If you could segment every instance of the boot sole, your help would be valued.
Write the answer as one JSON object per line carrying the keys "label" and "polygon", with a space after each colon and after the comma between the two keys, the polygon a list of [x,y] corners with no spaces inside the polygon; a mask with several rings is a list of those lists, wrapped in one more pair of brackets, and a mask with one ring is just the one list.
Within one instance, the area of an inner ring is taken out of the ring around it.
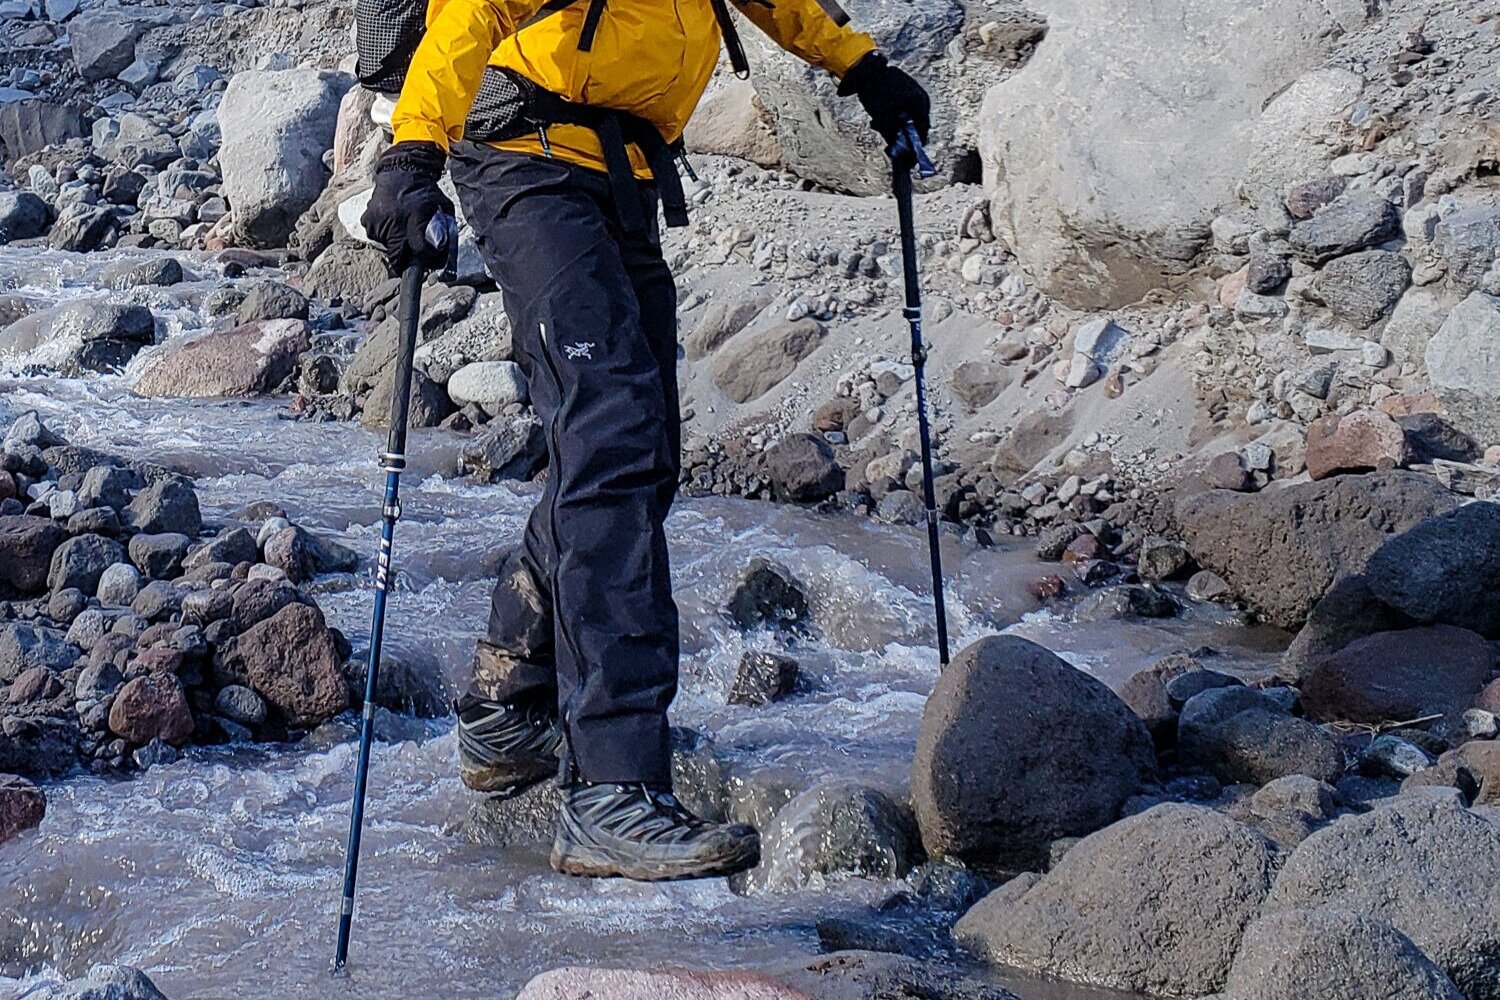
{"label": "boot sole", "polygon": [[515,794],[558,775],[558,763],[555,757],[543,760],[505,765],[479,766],[460,761],[460,778],[467,787],[477,792]]}
{"label": "boot sole", "polygon": [[759,843],[739,847],[719,857],[676,866],[620,858],[604,851],[593,852],[576,848],[570,852],[554,843],[549,861],[555,871],[569,876],[593,878],[623,878],[644,882],[673,881],[730,876],[757,866],[760,860]]}

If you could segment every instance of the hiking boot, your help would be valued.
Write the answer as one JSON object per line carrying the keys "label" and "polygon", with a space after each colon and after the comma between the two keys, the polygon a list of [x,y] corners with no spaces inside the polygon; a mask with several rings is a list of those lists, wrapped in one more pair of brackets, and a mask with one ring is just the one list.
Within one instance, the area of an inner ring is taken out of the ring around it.
{"label": "hiking boot", "polygon": [[643,881],[654,881],[726,876],[754,867],[760,860],[760,840],[754,828],[745,824],[723,825],[699,819],[682,806],[671,793],[639,785],[578,783],[564,789],[558,830],[550,858],[552,867],[563,874],[593,877],[622,877]]}
{"label": "hiking boot", "polygon": [[494,702],[466,695],[457,702],[460,769],[461,778],[470,789],[486,792],[515,792],[557,775],[562,735],[554,706],[544,698],[521,703]]}

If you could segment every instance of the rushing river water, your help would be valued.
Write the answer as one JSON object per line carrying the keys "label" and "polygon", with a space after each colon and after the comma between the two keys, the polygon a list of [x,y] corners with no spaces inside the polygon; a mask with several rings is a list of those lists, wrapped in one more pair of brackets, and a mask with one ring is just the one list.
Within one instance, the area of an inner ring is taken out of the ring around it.
{"label": "rushing river water", "polygon": [[[450,721],[411,722],[375,750],[350,980],[328,979],[356,747],[345,737],[302,746],[201,750],[127,780],[80,777],[48,785],[48,813],[40,829],[0,847],[0,993],[106,960],[138,965],[172,997],[505,997],[542,969],[570,963],[723,967],[770,962],[817,950],[815,919],[862,909],[894,888],[860,880],[780,894],[737,896],[722,881],[661,885],[579,881],[553,875],[541,850],[500,852],[471,845],[459,831],[474,798],[458,782]],[[709,732],[734,767],[784,766],[808,776],[852,776],[899,789],[912,752],[923,702],[937,675],[924,542],[917,530],[759,502],[683,500],[669,522],[676,594],[684,618],[682,684],[673,720]],[[195,475],[206,518],[221,520],[251,500],[274,499],[298,523],[372,554],[381,480],[373,462],[382,438],[353,425],[282,420],[273,403],[142,400],[128,393],[135,373],[82,380],[29,376],[13,361],[0,382],[0,417],[33,408],[70,441],[170,465]],[[414,432],[395,551],[399,577],[386,629],[391,655],[460,682],[487,607],[487,569],[520,532],[535,490],[519,484],[478,487],[448,477],[461,439],[440,431]],[[1024,586],[1043,571],[1020,543],[984,550],[950,537],[945,544],[954,648],[1001,627],[1037,640],[1113,685],[1165,653],[1208,645],[1225,652],[1221,664],[1265,664],[1277,639],[1200,609],[1172,622],[1084,623],[1037,610]],[[787,565],[808,587],[815,630],[795,650],[816,691],[763,709],[728,705],[724,696],[743,650],[775,644],[770,634],[740,634],[720,611],[740,570],[757,554]],[[13,251],[0,257],[0,286],[46,299],[89,293],[101,259]],[[221,279],[203,266],[204,281],[124,295],[152,305],[172,338],[201,328],[200,296]],[[362,576],[320,581],[318,601],[359,647],[368,637],[369,592]],[[1041,984],[1014,987],[1031,1000],[1084,996]]]}

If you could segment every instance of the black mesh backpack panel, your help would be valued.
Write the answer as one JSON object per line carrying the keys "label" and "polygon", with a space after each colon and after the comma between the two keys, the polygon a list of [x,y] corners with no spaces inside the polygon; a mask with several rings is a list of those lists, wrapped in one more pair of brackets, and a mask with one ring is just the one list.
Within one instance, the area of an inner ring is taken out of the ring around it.
{"label": "black mesh backpack panel", "polygon": [[428,0],[356,0],[357,79],[368,89],[393,96],[399,93],[411,59],[424,33]]}

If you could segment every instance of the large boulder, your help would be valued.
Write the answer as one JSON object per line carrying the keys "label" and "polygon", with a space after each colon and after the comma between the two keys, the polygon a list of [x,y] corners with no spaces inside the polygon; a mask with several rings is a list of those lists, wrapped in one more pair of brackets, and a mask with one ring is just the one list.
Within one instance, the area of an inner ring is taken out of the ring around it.
{"label": "large boulder", "polygon": [[1500,603],[1493,598],[1500,589],[1500,503],[1478,501],[1424,521],[1386,543],[1369,560],[1367,577],[1371,593],[1390,608],[1416,622],[1448,624],[1477,631],[1491,638],[1500,638]]}
{"label": "large boulder", "polygon": [[1045,859],[1050,843],[1058,838],[1085,835],[1115,820],[1125,799],[1156,772],[1152,738],[1139,718],[1104,684],[1032,642],[1013,636],[990,636],[965,648],[941,675],[924,710],[912,772],[912,796],[928,855],[989,864],[1034,865]]}
{"label": "large boulder", "polygon": [[1479,440],[1486,442],[1500,440],[1500,371],[1486,360],[1500,345],[1500,298],[1476,290],[1454,308],[1427,344],[1424,355],[1430,380],[1454,425]]}
{"label": "large boulder", "polygon": [[71,41],[73,58],[80,74],[86,81],[102,81],[117,76],[135,60],[136,43],[146,27],[143,22],[128,18],[115,11],[97,10],[80,14],[69,25],[67,34]]}
{"label": "large boulder", "polygon": [[0,103],[0,156],[7,164],[54,144],[61,144],[72,138],[88,134],[78,106],[71,104],[59,104],[39,99],[24,99]]}
{"label": "large boulder", "polygon": [[316,726],[344,709],[349,704],[349,692],[335,638],[316,607],[292,602],[240,634],[234,647],[250,686],[294,725]]}
{"label": "large boulder", "polygon": [[1410,720],[1434,713],[1456,715],[1471,705],[1488,678],[1495,659],[1489,643],[1471,630],[1442,625],[1381,632],[1357,639],[1341,650],[1314,663],[1302,676],[1301,702],[1309,715],[1323,720],[1374,723]]}
{"label": "large boulder", "polygon": [[52,221],[52,211],[45,201],[30,191],[0,191],[0,246],[15,240],[30,239],[45,234]]}
{"label": "large boulder", "polygon": [[831,780],[803,792],[781,809],[762,836],[762,864],[748,876],[751,887],[761,890],[803,888],[822,876],[845,874],[891,879],[905,875],[919,855],[915,826],[908,808],[875,789],[846,780]]}
{"label": "large boulder", "polygon": [[277,319],[249,323],[227,331],[213,333],[168,347],[138,379],[133,389],[137,395],[151,397],[221,397],[258,395],[272,392],[292,374],[301,353],[311,349],[305,321],[298,319]]}
{"label": "large boulder", "polygon": [[67,538],[63,529],[47,518],[24,515],[0,516],[0,590],[28,594],[35,593],[45,588],[54,552]]}
{"label": "large boulder", "polygon": [[33,313],[0,330],[0,355],[27,355],[32,360],[70,374],[81,370],[104,371],[120,368],[143,347],[155,341],[155,322],[151,311],[143,306],[84,299],[71,302]]}
{"label": "large boulder", "polygon": [[127,681],[116,695],[108,716],[110,730],[133,744],[144,745],[156,738],[171,744],[180,744],[193,734],[194,722],[185,693],[176,675],[169,673],[151,673]]}
{"label": "large boulder", "polygon": [[1278,0],[1246,6],[1183,0],[1118,6],[1105,15],[1089,0],[1049,0],[1039,5],[1048,22],[1048,34],[1027,66],[988,92],[982,111],[980,143],[995,229],[1046,293],[1082,309],[1126,305],[1188,271],[1210,238],[1209,224],[1229,202],[1255,145],[1251,130],[1268,102],[1303,71],[1322,62],[1330,30],[1338,27],[1325,4],[1312,0]]}
{"label": "large boulder", "polygon": [[1341,473],[1397,468],[1406,462],[1408,454],[1406,434],[1401,426],[1390,416],[1375,410],[1358,410],[1345,415],[1331,414],[1316,419],[1309,425],[1307,435],[1306,465],[1310,479],[1319,480]]}
{"label": "large boulder", "polygon": [[27,991],[28,1000],[167,1000],[166,996],[158,990],[147,976],[139,970],[129,966],[112,964],[99,964],[91,967],[84,976],[59,984],[42,985],[39,992]]}
{"label": "large boulder", "polygon": [[1290,910],[1262,917],[1248,927],[1221,1000],[1348,1000],[1379,997],[1383,1000],[1463,1000],[1452,981],[1408,937],[1383,921],[1340,909]]}
{"label": "large boulder", "polygon": [[1272,843],[1253,830],[1211,810],[1182,804],[1164,804],[1110,826],[1074,845],[1054,868],[1017,899],[1005,886],[975,906],[953,928],[957,941],[998,964],[1091,985],[1168,996],[1200,996],[1223,986],[1244,928],[1256,917],[1275,877],[1276,856]]}
{"label": "large boulder", "polygon": [[[836,96],[837,82],[829,75],[781,49],[759,31],[743,31],[755,93],[775,124],[775,136],[784,165],[798,174],[838,190],[866,196],[888,191],[888,164],[880,138],[869,128],[869,119],[856,102]],[[957,0],[848,0],[845,5],[854,24],[871,35],[893,62],[932,86],[936,82],[930,72],[964,25],[964,6]],[[946,145],[956,124],[941,102],[935,102],[936,124],[932,143],[935,153]]]}
{"label": "large boulder", "polygon": [[1328,906],[1383,920],[1407,936],[1453,980],[1467,1000],[1500,999],[1500,893],[1495,892],[1494,873],[1500,870],[1500,829],[1452,801],[1425,795],[1402,796],[1365,814],[1346,816],[1308,838],[1290,855],[1265,904],[1266,914]]}
{"label": "large boulder", "polygon": [[797,365],[817,349],[827,332],[821,323],[809,318],[779,324],[758,332],[740,334],[718,355],[713,366],[713,379],[720,389],[736,403],[746,403],[763,395],[779,384],[796,369]]}
{"label": "large boulder", "polygon": [[340,100],[354,81],[348,75],[307,68],[242,72],[231,78],[217,111],[223,137],[220,155],[224,193],[232,209],[236,235],[252,246],[284,246],[299,216],[311,206],[331,176],[322,159],[332,147]]}
{"label": "large boulder", "polygon": [[51,590],[77,589],[89,597],[95,593],[102,575],[109,566],[125,561],[125,549],[118,541],[96,534],[82,534],[69,539],[57,548],[53,554],[48,576],[48,585]]}
{"label": "large boulder", "polygon": [[1249,494],[1220,490],[1182,492],[1175,506],[1175,518],[1182,537],[1198,564],[1226,579],[1237,595],[1271,623],[1286,628],[1298,628],[1321,597],[1342,577],[1362,572],[1373,553],[1391,537],[1457,506],[1457,499],[1432,478],[1408,472],[1392,471],[1357,477],[1340,477]]}

